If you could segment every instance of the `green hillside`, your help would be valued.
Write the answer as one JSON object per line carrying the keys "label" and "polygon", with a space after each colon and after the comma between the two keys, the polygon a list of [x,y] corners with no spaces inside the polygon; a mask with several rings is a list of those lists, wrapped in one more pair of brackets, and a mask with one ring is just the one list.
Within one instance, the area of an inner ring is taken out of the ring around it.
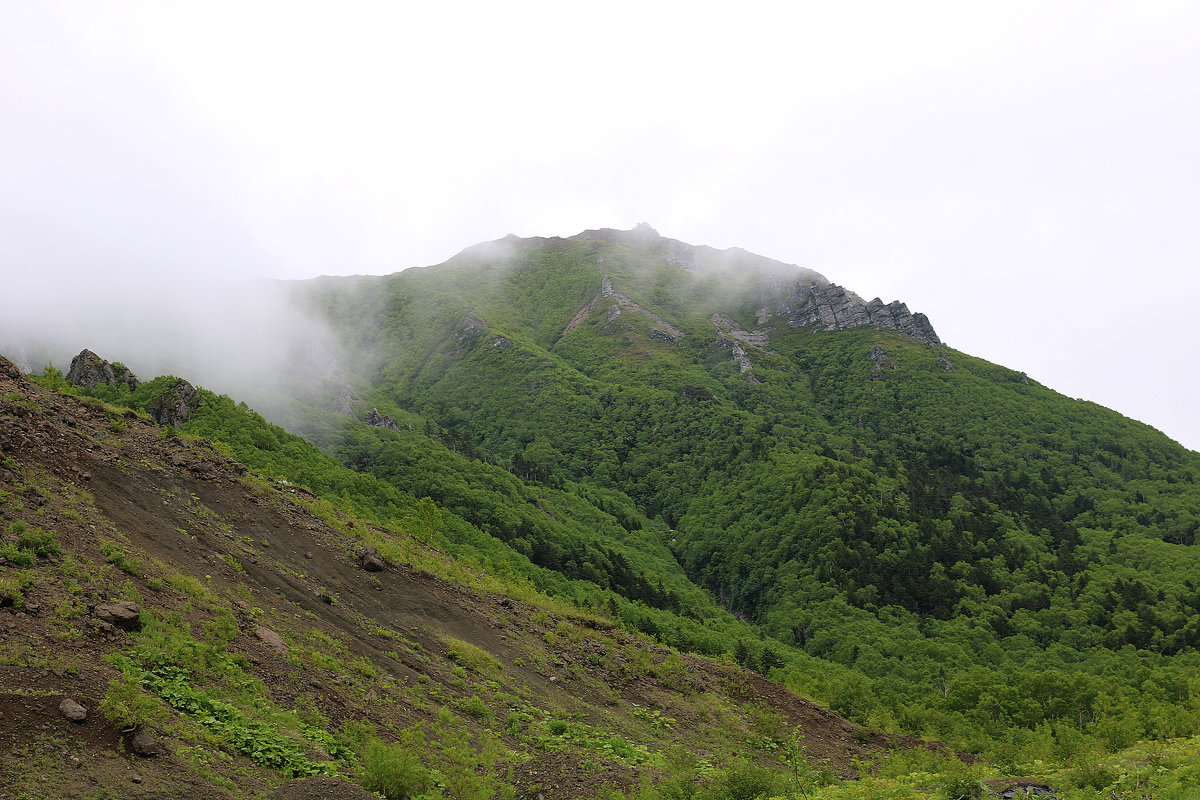
{"label": "green hillside", "polygon": [[[871,782],[836,784],[776,733],[753,740],[748,753],[756,764],[785,762],[790,781],[739,794],[737,746],[714,749],[731,771],[664,782],[666,771],[647,774],[639,797],[973,797],[977,778],[1051,780],[1061,797],[1190,797],[1200,790],[1200,775],[1184,756],[1200,749],[1200,458],[1151,428],[1091,403],[1066,398],[1016,372],[943,346],[924,317],[896,304],[865,302],[816,274],[746,253],[685,246],[642,226],[632,231],[592,231],[567,239],[507,239],[470,248],[443,265],[378,277],[325,278],[292,286],[296,301],[336,331],[337,370],[289,367],[290,403],[280,415],[291,434],[230,398],[203,391],[180,431],[205,438],[256,472],[297,485],[364,525],[453,556],[455,575],[473,575],[500,596],[542,598],[677,650],[749,668],[859,724],[863,741],[882,733],[945,741],[984,760],[976,768],[879,759]],[[79,389],[50,367],[39,380],[48,387],[154,412],[176,379]]]}
{"label": "green hillside", "polygon": [[[747,254],[695,250],[642,230],[589,232],[570,239],[510,239],[470,249],[444,265],[377,278],[336,279],[301,288],[309,303],[325,312],[355,353],[371,355],[352,368],[354,386],[369,408],[419,419],[426,434],[474,462],[499,467],[542,492],[585,496],[602,490],[631,509],[618,536],[606,531],[598,538],[644,548],[669,546],[682,575],[757,629],[799,652],[852,669],[842,686],[797,669],[791,683],[860,721],[951,739],[985,749],[1068,725],[1115,748],[1136,740],[1196,733],[1200,702],[1194,695],[1200,620],[1196,535],[1200,527],[1200,458],[1152,429],[1090,403],[1068,399],[1012,370],[872,324],[834,331],[785,316],[791,283],[827,281]],[[545,567],[587,580],[589,576],[541,549],[515,525],[483,521],[482,528]],[[317,440],[346,463],[361,465],[362,431]],[[673,563],[629,559],[676,593],[683,582]],[[761,346],[739,341],[752,368],[740,367],[728,330],[769,332]]]}

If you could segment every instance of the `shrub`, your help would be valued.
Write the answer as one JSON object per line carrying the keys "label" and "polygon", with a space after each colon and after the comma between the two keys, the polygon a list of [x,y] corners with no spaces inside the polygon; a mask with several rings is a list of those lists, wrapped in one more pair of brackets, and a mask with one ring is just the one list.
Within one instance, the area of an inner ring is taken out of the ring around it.
{"label": "shrub", "polygon": [[9,605],[20,608],[24,603],[26,591],[32,586],[34,579],[34,573],[28,570],[22,570],[12,574],[0,574],[0,606]]}
{"label": "shrub", "polygon": [[986,796],[988,792],[987,788],[977,776],[969,773],[965,773],[954,776],[949,776],[943,790],[943,794],[946,800],[980,800]]}
{"label": "shrub", "polygon": [[430,783],[429,773],[414,752],[397,744],[389,744],[377,739],[372,739],[366,745],[361,755],[363,770],[360,783],[366,790],[380,793],[388,800],[407,800],[425,792]]}
{"label": "shrub", "polygon": [[480,697],[476,695],[472,695],[464,704],[463,711],[470,716],[479,719],[491,719],[492,713],[488,707]]}
{"label": "shrub", "polygon": [[32,552],[35,556],[44,557],[61,555],[62,552],[57,540],[57,534],[52,531],[46,531],[39,528],[31,530],[23,530],[19,532],[19,545],[22,549]]}
{"label": "shrub", "polygon": [[746,765],[731,768],[725,772],[718,783],[701,796],[706,800],[756,800],[773,796],[781,790],[781,782],[777,773],[752,765]]}
{"label": "shrub", "polygon": [[105,696],[98,706],[101,714],[118,729],[127,730],[134,729],[160,720],[164,713],[161,703],[141,690],[140,683],[125,673],[109,682]]}

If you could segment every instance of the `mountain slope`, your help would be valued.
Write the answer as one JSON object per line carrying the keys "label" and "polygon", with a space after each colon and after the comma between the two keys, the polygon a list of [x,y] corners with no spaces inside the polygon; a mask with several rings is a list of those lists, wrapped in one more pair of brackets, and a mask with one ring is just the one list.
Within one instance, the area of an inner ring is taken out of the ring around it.
{"label": "mountain slope", "polygon": [[[361,360],[346,371],[368,407],[421,420],[425,431],[457,451],[549,488],[600,487],[628,497],[640,513],[671,529],[672,552],[692,580],[783,642],[866,675],[865,689],[831,687],[799,674],[794,683],[864,721],[982,742],[1013,729],[1088,717],[1092,734],[1129,724],[1104,738],[1114,746],[1130,737],[1196,731],[1200,702],[1189,689],[1161,708],[1121,675],[1147,663],[1168,681],[1188,681],[1195,672],[1200,613],[1195,535],[1200,528],[1200,458],[1150,428],[1097,406],[1066,398],[1018,373],[943,346],[928,320],[897,303],[866,302],[815,274],[735,250],[722,253],[675,242],[641,226],[633,231],[589,231],[568,239],[507,239],[469,249],[443,265],[379,278],[330,280],[298,288],[311,307],[322,309]],[[983,693],[1021,698],[1028,675],[1050,686],[1072,672],[1086,675],[1070,693],[1046,687],[1040,711],[1028,711],[1017,698],[983,712],[975,701]],[[946,689],[958,679],[975,687],[959,699]],[[335,454],[342,446],[336,434],[315,439]]]}
{"label": "mountain slope", "polygon": [[[124,797],[257,797],[294,775],[341,773],[373,786],[380,751],[408,761],[411,782],[437,783],[456,796],[484,797],[509,785],[520,797],[574,798],[667,773],[669,763],[718,764],[746,747],[771,762],[770,747],[798,725],[805,731],[808,752],[842,773],[854,770],[852,761],[888,745],[888,737],[868,733],[746,671],[679,654],[532,593],[526,601],[504,595],[505,585],[466,569],[399,528],[366,522],[290,483],[259,477],[205,441],[153,426],[136,412],[90,399],[51,394],[0,359],[0,515],[5,533],[0,578],[0,709],[4,715],[0,797],[83,797],[106,792]],[[134,726],[157,737],[158,754],[144,759],[127,755]],[[66,696],[89,711],[83,723],[68,722],[56,710]],[[324,796],[356,796],[344,782],[322,784]],[[136,617],[112,616],[111,605],[136,603]]]}

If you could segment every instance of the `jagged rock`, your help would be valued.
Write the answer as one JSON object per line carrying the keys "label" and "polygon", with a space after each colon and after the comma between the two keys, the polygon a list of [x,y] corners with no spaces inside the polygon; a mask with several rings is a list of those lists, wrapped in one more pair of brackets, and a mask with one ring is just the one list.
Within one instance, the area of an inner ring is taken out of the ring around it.
{"label": "jagged rock", "polygon": [[360,567],[367,571],[376,572],[384,570],[386,566],[386,563],[377,549],[372,546],[365,546],[357,549],[355,553]]}
{"label": "jagged rock", "polygon": [[764,329],[749,331],[742,330],[737,322],[723,314],[712,314],[710,319],[720,332],[724,332],[736,339],[747,344],[764,349],[770,346],[769,331]]}
{"label": "jagged rock", "polygon": [[788,324],[794,327],[816,327],[827,330],[840,330],[869,325],[902,333],[932,346],[940,346],[941,342],[926,316],[920,313],[911,314],[903,302],[896,301],[885,305],[878,297],[865,304],[856,294],[834,284],[821,285],[814,283],[798,285],[779,310],[788,317]]}
{"label": "jagged rock", "polygon": [[677,339],[669,334],[657,328],[653,328],[650,333],[650,338],[670,344],[677,344]]}
{"label": "jagged rock", "polygon": [[158,425],[178,427],[190,417],[202,401],[201,395],[188,381],[177,378],[172,386],[161,394],[148,405],[146,410]]}
{"label": "jagged rock", "polygon": [[283,655],[287,655],[290,649],[286,642],[278,633],[267,627],[263,626],[258,626],[255,631],[255,636],[266,645],[274,649]]}
{"label": "jagged rock", "polygon": [[950,361],[949,361],[944,353],[939,353],[939,361],[944,367],[946,371],[953,371],[955,368]]}
{"label": "jagged rock", "polygon": [[130,631],[139,630],[141,626],[140,613],[140,607],[132,601],[126,600],[121,600],[116,602],[98,604],[94,610],[94,615],[100,620],[123,630]]}
{"label": "jagged rock", "polygon": [[601,292],[601,298],[606,298],[610,296],[614,293],[613,285],[609,276],[604,274],[602,281]]}
{"label": "jagged rock", "polygon": [[514,345],[507,337],[498,337],[493,341],[492,346],[499,349],[511,349]]}
{"label": "jagged rock", "polygon": [[376,408],[372,408],[371,412],[366,417],[365,422],[369,425],[375,427],[383,428],[399,432],[399,428],[393,418],[380,414]]}
{"label": "jagged rock", "polygon": [[65,378],[68,383],[85,388],[91,388],[103,384],[119,385],[124,383],[132,392],[141,384],[134,374],[122,364],[109,362],[88,349],[84,349],[72,359],[71,365]]}
{"label": "jagged rock", "polygon": [[620,307],[617,305],[613,305],[605,316],[605,323],[610,324],[614,322],[620,317],[622,312]]}
{"label": "jagged rock", "polygon": [[22,372],[15,364],[6,358],[0,355],[0,375],[16,381],[22,377]]}
{"label": "jagged rock", "polygon": [[66,698],[59,705],[58,710],[63,717],[73,722],[79,723],[85,721],[87,716],[87,709],[83,706],[70,698]]}
{"label": "jagged rock", "polygon": [[139,729],[133,736],[130,742],[130,747],[133,753],[138,756],[144,758],[153,757],[158,754],[158,743],[154,736],[145,730]]}

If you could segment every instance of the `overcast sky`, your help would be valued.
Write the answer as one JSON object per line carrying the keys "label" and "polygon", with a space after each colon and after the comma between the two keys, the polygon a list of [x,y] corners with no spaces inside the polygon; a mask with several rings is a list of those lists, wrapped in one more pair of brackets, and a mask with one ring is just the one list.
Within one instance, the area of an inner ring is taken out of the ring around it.
{"label": "overcast sky", "polygon": [[666,236],[717,247],[735,246],[814,269],[867,298],[898,299],[927,314],[948,345],[1019,370],[1064,394],[1093,400],[1151,424],[1192,448],[1200,450],[1200,371],[1196,359],[1200,240],[1200,5],[1163,2],[725,3],[677,2],[532,3],[70,2],[0,0],[0,341],[49,325],[64,336],[85,318],[129,319],[127,308],[173,306],[133,335],[152,340],[211,298],[198,280],[388,272],[440,262],[468,245],[510,234],[550,236],[648,222]]}

